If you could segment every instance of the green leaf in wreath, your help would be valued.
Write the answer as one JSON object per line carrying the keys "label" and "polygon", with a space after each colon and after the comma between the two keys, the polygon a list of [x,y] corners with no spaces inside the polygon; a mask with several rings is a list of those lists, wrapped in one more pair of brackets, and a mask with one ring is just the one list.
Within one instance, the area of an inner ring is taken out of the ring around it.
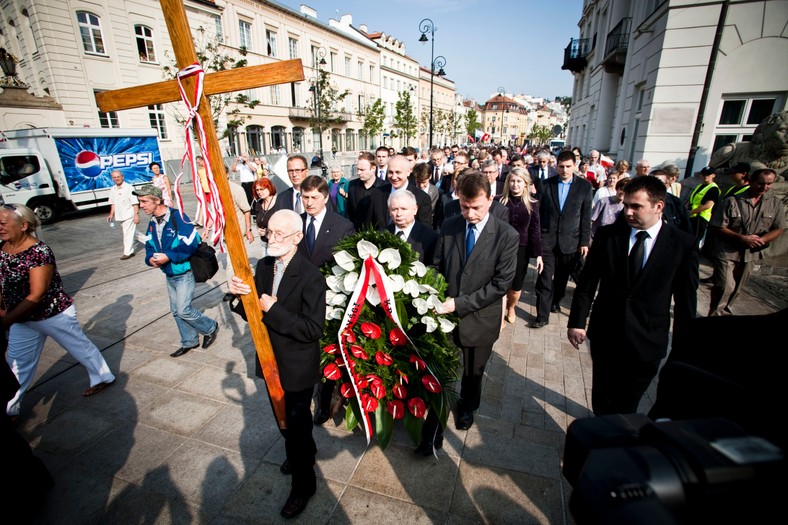
{"label": "green leaf in wreath", "polygon": [[352,410],[346,410],[346,414],[345,419],[346,427],[348,431],[353,431],[358,424],[360,419],[360,413],[357,401],[355,398],[349,401],[348,405]]}
{"label": "green leaf in wreath", "polygon": [[406,412],[404,420],[404,424],[405,428],[412,440],[414,444],[419,444],[421,439],[421,432],[424,421],[424,419],[413,416],[410,412]]}
{"label": "green leaf in wreath", "polygon": [[385,407],[385,402],[380,402],[375,412],[376,428],[376,438],[382,451],[385,450],[391,439],[393,430],[393,426],[394,421],[392,416]]}

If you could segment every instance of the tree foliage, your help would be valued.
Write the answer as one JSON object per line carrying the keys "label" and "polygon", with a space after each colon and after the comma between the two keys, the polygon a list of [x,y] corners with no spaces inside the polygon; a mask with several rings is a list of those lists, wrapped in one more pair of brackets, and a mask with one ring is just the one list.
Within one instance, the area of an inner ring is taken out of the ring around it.
{"label": "tree foliage", "polygon": [[548,126],[536,124],[531,129],[529,133],[528,137],[534,144],[538,146],[545,145],[552,139],[554,135],[552,129]]}
{"label": "tree foliage", "polygon": [[361,131],[369,136],[372,143],[374,144],[375,140],[380,134],[382,130],[385,117],[385,108],[381,99],[377,98],[371,105],[366,105],[362,113],[364,121],[364,124]]}
{"label": "tree foliage", "polygon": [[415,135],[417,126],[417,119],[413,109],[410,93],[407,89],[398,93],[399,97],[396,106],[395,124],[400,129],[406,140],[406,145],[409,145],[410,138]]}
{"label": "tree foliage", "polygon": [[[246,58],[247,50],[242,46],[236,54],[228,52],[221,39],[214,33],[201,26],[195,30],[193,35],[194,45],[198,60],[205,73],[215,72],[245,67],[248,63]],[[239,93],[234,94],[230,93],[208,96],[214,125],[221,138],[228,136],[228,128],[238,127],[252,116],[243,114],[243,109],[253,109],[256,105],[260,104],[260,100],[250,100],[245,94]],[[177,60],[168,50],[163,54],[169,63],[163,66],[163,78],[170,80],[175,79],[178,71]],[[181,104],[169,104],[168,110],[179,124],[186,122],[187,116]],[[226,120],[226,127],[219,134],[219,121],[223,114]]]}
{"label": "tree foliage", "polygon": [[308,105],[311,115],[309,121],[309,125],[321,133],[332,124],[341,124],[344,120],[337,113],[339,109],[338,105],[350,94],[350,90],[340,91],[331,83],[330,74],[327,70],[321,69],[316,82],[310,89],[311,95],[308,101]]}
{"label": "tree foliage", "polygon": [[465,129],[466,133],[472,137],[475,136],[476,130],[480,129],[481,125],[478,119],[479,115],[475,109],[470,108],[465,115]]}

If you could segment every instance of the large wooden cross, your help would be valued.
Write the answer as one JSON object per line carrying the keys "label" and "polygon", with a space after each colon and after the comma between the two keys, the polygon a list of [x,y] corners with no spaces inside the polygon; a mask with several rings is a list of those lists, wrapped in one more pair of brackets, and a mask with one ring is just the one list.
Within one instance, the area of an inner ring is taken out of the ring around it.
{"label": "large wooden cross", "polygon": [[[203,121],[208,144],[207,149],[219,194],[225,210],[234,210],[233,200],[209,104],[206,95],[223,93],[304,80],[303,67],[300,60],[289,60],[273,64],[246,67],[213,73],[205,75],[202,100],[197,101],[191,100],[192,104],[199,104],[198,111]],[[280,428],[285,428],[284,393],[280,383],[278,370],[267,330],[261,319],[258,297],[246,252],[240,226],[234,213],[227,213],[224,233],[229,257],[236,274],[252,286],[252,292],[242,297],[243,304],[277,421]],[[181,100],[177,79],[164,82],[98,93],[96,97],[99,109],[103,112],[115,111]],[[174,50],[178,68],[182,69],[196,62],[197,58],[184,6],[183,0],[161,0],[162,9]],[[195,79],[190,77],[183,80],[186,93],[193,97]]]}

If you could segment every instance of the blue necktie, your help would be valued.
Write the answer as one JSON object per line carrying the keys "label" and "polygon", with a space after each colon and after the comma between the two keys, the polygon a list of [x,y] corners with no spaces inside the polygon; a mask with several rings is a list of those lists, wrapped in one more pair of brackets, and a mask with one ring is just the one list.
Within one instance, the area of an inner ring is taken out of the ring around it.
{"label": "blue necktie", "polygon": [[468,226],[466,238],[466,260],[469,258],[474,247],[475,243],[475,233],[476,229],[474,223]]}
{"label": "blue necktie", "polygon": [[315,231],[314,224],[315,218],[310,216],[310,221],[307,227],[306,234],[306,242],[308,250],[311,255],[315,242]]}

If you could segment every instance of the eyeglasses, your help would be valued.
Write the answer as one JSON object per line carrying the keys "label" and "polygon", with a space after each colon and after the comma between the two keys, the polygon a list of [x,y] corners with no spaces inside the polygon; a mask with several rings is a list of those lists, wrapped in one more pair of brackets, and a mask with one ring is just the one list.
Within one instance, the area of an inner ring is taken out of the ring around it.
{"label": "eyeglasses", "polygon": [[304,168],[300,169],[289,169],[285,171],[289,174],[300,173],[308,170],[306,169],[308,168]]}
{"label": "eyeglasses", "polygon": [[281,242],[285,239],[294,235],[301,232],[297,231],[289,234],[285,234],[281,232],[268,230],[267,237],[276,241],[277,242]]}

